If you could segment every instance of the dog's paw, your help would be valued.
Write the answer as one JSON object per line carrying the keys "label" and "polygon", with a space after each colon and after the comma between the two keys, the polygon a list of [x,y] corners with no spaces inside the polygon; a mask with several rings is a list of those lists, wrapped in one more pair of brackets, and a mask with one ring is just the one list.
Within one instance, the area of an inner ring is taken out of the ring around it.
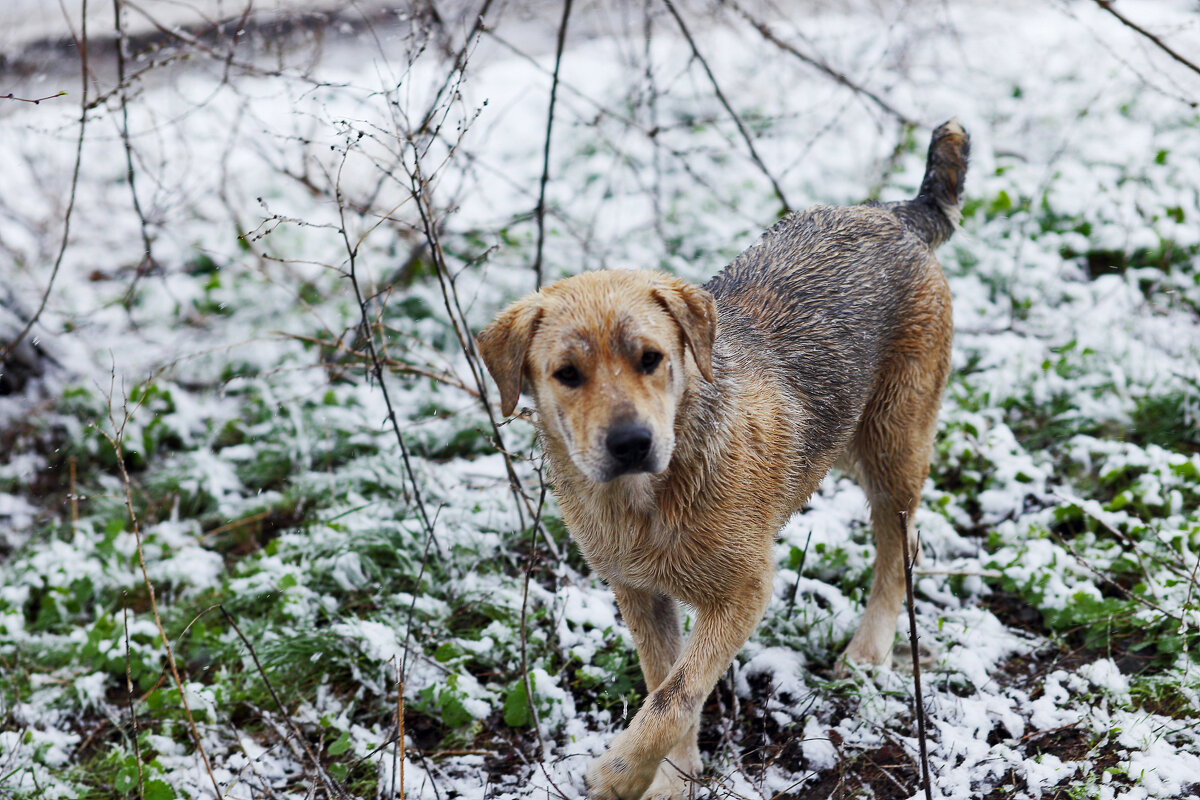
{"label": "dog's paw", "polygon": [[846,679],[858,675],[867,674],[891,662],[891,653],[890,648],[885,654],[881,655],[872,650],[853,648],[853,642],[851,647],[846,650],[838,659],[834,667],[833,676],[838,679]]}
{"label": "dog's paw", "polygon": [[858,669],[882,666],[890,664],[895,633],[894,624],[890,629],[881,625],[872,625],[870,620],[864,620],[844,652],[838,660],[835,670],[835,676],[841,678],[848,677]]}
{"label": "dog's paw", "polygon": [[585,782],[588,789],[587,796],[589,800],[640,800],[656,777],[657,766],[653,763],[641,762],[633,762],[611,749],[592,762],[585,775]]}
{"label": "dog's paw", "polygon": [[702,769],[697,752],[694,762],[683,764],[677,764],[669,758],[661,763],[650,786],[645,793],[645,800],[687,800],[692,794],[692,784]]}
{"label": "dog's paw", "polygon": [[[935,643],[922,639],[918,643],[917,651],[919,663],[922,669],[934,667],[939,655],[939,649]],[[912,651],[910,643],[906,640],[901,640],[894,648],[892,654],[892,660],[894,668],[911,670],[912,660]]]}

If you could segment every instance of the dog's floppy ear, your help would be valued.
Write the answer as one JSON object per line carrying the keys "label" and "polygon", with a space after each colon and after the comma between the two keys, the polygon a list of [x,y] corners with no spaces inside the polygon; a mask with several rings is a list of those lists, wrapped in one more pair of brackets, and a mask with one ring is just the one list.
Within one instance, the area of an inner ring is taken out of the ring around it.
{"label": "dog's floppy ear", "polygon": [[664,306],[677,323],[703,377],[710,382],[715,381],[712,364],[712,352],[715,340],[717,319],[714,297],[706,290],[665,274],[652,291],[657,300]]}
{"label": "dog's floppy ear", "polygon": [[534,294],[515,302],[500,313],[495,320],[481,331],[475,340],[485,364],[495,380],[500,391],[501,409],[503,415],[508,416],[514,412],[520,394],[525,368],[525,356],[542,315],[539,296]]}

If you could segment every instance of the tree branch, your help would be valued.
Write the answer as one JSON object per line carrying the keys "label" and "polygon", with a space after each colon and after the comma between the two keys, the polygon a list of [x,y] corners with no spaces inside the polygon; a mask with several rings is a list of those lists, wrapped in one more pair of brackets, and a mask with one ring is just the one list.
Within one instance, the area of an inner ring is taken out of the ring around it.
{"label": "tree branch", "polygon": [[80,121],[68,203],[64,216],[62,238],[49,281],[43,294],[37,310],[12,340],[0,348],[0,366],[8,357],[23,340],[39,319],[44,310],[58,274],[68,245],[71,220],[75,204],[88,111],[88,91],[89,81],[87,15],[87,0],[81,0],[81,31],[76,43],[80,54],[81,82]]}
{"label": "tree branch", "polygon": [[1115,9],[1111,0],[1094,0],[1098,6],[1113,16],[1126,26],[1135,31],[1150,41],[1178,62],[1184,65],[1200,75],[1200,67],[1177,52],[1155,35],[1123,15]]}
{"label": "tree branch", "polygon": [[536,277],[536,287],[540,288],[544,282],[543,265],[545,193],[549,175],[549,164],[553,122],[561,63],[569,17],[573,0],[564,0],[563,12],[557,38],[555,62],[550,93],[543,158],[543,168],[540,183],[538,201],[535,213],[537,224],[537,238],[534,270]]}
{"label": "tree branch", "polygon": [[919,126],[917,122],[891,105],[874,92],[858,84],[820,59],[801,52],[793,45],[779,38],[766,23],[754,17],[735,0],[729,0],[731,6],[770,43],[823,73],[839,84],[872,101],[880,108],[906,125]]}
{"label": "tree branch", "polygon": [[758,155],[752,140],[741,119],[728,102],[708,64],[700,52],[688,28],[676,9],[672,0],[663,0],[666,6],[678,24],[695,57],[699,61],[715,91],[716,96],[734,122],[747,147],[752,160],[769,181],[785,212],[791,211],[791,207],[778,183]]}

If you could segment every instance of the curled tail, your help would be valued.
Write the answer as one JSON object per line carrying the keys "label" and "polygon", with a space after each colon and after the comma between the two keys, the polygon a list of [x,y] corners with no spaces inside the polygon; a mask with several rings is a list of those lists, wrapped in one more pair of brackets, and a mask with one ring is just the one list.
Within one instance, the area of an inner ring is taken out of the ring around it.
{"label": "curled tail", "polygon": [[920,236],[931,248],[935,248],[950,238],[962,216],[960,209],[970,147],[969,135],[956,120],[952,119],[937,128],[932,134],[925,175],[916,199],[885,204],[908,228]]}

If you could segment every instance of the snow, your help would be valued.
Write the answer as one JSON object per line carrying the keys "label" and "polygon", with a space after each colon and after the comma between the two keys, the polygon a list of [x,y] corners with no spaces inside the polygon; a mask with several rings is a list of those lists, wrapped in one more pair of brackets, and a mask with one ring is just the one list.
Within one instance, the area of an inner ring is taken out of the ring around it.
{"label": "snow", "polygon": [[[332,634],[348,651],[313,654],[351,674],[342,686],[323,678],[293,713],[313,737],[349,733],[355,757],[370,757],[381,792],[394,781],[389,718],[363,709],[394,706],[396,668],[408,660],[403,701],[425,720],[453,702],[470,718],[456,735],[490,749],[529,745],[502,770],[478,754],[428,756],[410,732],[403,762],[407,797],[512,798],[582,792],[582,769],[634,712],[623,698],[598,695],[637,671],[631,640],[606,587],[537,539],[532,560],[502,455],[468,450],[495,434],[470,392],[398,372],[385,378],[436,533],[428,548],[378,385],[345,355],[359,325],[333,184],[352,199],[378,191],[373,212],[346,218],[363,284],[414,311],[387,316],[389,356],[475,388],[433,280],[390,281],[421,240],[402,173],[386,173],[398,118],[416,117],[447,68],[433,48],[406,66],[406,27],[380,24],[377,40],[329,32],[328,50],[311,64],[252,75],[194,63],[160,68],[135,85],[129,110],[142,198],[161,271],[142,277],[132,308],[122,305],[142,249],[112,100],[93,110],[64,266],[35,333],[55,358],[25,395],[0,397],[0,431],[15,431],[0,462],[0,657],[33,673],[19,703],[0,692],[0,718],[20,727],[0,732],[0,793],[71,797],[82,780],[82,729],[127,713],[107,700],[119,677],[106,665],[50,660],[93,644],[97,661],[124,662],[122,617],[90,597],[140,586],[135,544],[104,430],[134,387],[156,386],[124,429],[150,578],[185,623],[216,594],[280,622],[254,646]],[[816,53],[926,126],[956,114],[974,136],[967,199],[983,204],[939,254],[952,287],[957,342],[934,468],[916,517],[925,559],[917,573],[916,604],[936,792],[943,797],[983,796],[1003,785],[1021,800],[1072,792],[1109,798],[1194,797],[1200,769],[1200,674],[1192,650],[1164,668],[1181,704],[1168,714],[1151,702],[1135,660],[1097,652],[1073,667],[1049,668],[1046,620],[1113,600],[1108,570],[1196,629],[1199,455],[1132,438],[1167,413],[1146,402],[1180,397],[1183,427],[1200,419],[1200,290],[1194,261],[1093,276],[1083,253],[1193,247],[1200,242],[1200,146],[1196,134],[1197,78],[1091,4],[953,3],[813,5],[791,20],[755,3],[777,34]],[[651,43],[618,11],[590,8],[565,52],[548,197],[547,275],[600,267],[666,267],[700,281],[758,236],[777,211],[775,200],[669,20],[655,16]],[[775,591],[764,624],[739,655],[727,692],[798,746],[795,758],[744,771],[726,742],[710,755],[718,795],[793,793],[859,754],[894,745],[915,761],[910,666],[904,659],[839,684],[828,668],[860,619],[874,553],[865,494],[836,472],[779,535]],[[478,44],[426,161],[467,326],[478,329],[503,302],[534,287],[529,263],[555,28],[531,14],[503,17]],[[891,152],[908,133],[877,107],[774,50],[735,15],[690,9],[699,43],[735,106],[754,121],[755,145],[794,205],[906,197],[921,181],[924,144]],[[0,208],[0,265],[19,308],[36,308],[49,277],[69,185],[78,113],[74,95],[35,105],[0,101],[0,145],[9,156]],[[227,685],[196,670],[185,687],[229,797],[294,796],[310,764],[286,739],[229,724]],[[185,794],[212,793],[185,733],[164,726],[145,735],[161,762],[157,775]],[[1196,52],[1200,25],[1179,5],[1148,0],[1120,7],[1187,52]],[[66,33],[57,10],[18,0],[0,44],[8,50]],[[510,730],[497,720],[525,660],[542,730]],[[131,655],[157,665],[161,634],[142,608],[130,608]],[[169,25],[190,24],[229,5],[209,2],[148,4]],[[510,453],[535,452],[528,422],[499,428]],[[1060,728],[1085,734],[1087,755],[1046,752]],[[996,593],[1029,607],[1031,633],[988,602]],[[69,84],[67,68],[49,65],[28,86]],[[1124,611],[1149,629],[1163,622],[1154,607]],[[75,519],[64,469],[81,465]],[[536,487],[536,459],[515,462],[526,487]],[[1096,759],[1117,749],[1121,764],[1094,775]],[[277,2],[255,7],[265,17],[302,4]],[[1062,429],[1053,449],[1029,442]]]}

